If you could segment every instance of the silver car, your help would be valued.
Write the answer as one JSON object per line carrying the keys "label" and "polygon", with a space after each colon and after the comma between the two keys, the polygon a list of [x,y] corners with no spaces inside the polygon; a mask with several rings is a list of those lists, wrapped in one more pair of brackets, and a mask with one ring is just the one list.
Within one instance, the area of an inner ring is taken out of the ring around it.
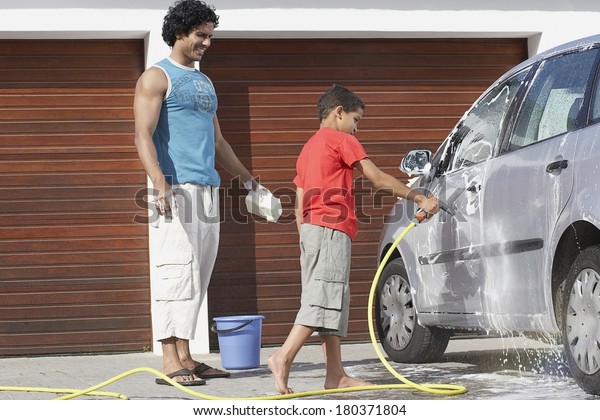
{"label": "silver car", "polygon": [[[512,69],[486,90],[460,120],[436,152],[417,150],[407,153],[400,167],[412,176],[412,186],[434,194],[446,203],[452,214],[441,212],[412,230],[397,246],[380,276],[376,293],[375,315],[379,338],[388,356],[396,362],[411,363],[433,361],[443,355],[452,333],[468,331],[532,334],[560,338],[573,377],[586,393],[600,396],[600,160],[600,35],[566,44],[535,56]],[[379,245],[380,264],[398,235],[409,224],[417,210],[412,202],[400,200],[388,216]]]}

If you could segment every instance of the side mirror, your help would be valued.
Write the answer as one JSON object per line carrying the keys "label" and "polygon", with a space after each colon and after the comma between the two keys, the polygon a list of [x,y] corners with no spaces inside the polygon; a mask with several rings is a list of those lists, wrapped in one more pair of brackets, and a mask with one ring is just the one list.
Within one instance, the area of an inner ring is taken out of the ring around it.
{"label": "side mirror", "polygon": [[400,170],[405,173],[409,175],[425,175],[429,173],[431,168],[431,159],[432,153],[428,150],[412,150],[407,153],[402,160],[400,166]]}

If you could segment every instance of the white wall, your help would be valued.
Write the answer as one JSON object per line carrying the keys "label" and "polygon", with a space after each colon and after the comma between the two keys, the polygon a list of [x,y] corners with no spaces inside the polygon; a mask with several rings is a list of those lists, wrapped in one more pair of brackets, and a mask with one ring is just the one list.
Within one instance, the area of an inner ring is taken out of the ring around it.
{"label": "white wall", "polygon": [[[320,37],[385,37],[399,38],[422,37],[434,38],[445,37],[526,37],[530,39],[530,55],[572,39],[594,34],[600,13],[600,3],[595,0],[510,0],[487,2],[494,5],[486,10],[484,1],[468,0],[423,0],[419,1],[375,0],[368,2],[356,0],[315,0],[293,1],[271,0],[216,0],[207,2],[216,4],[221,23],[216,36],[229,37],[303,38]],[[0,38],[70,38],[143,37],[149,34],[148,55],[149,63],[166,52],[160,37],[161,18],[173,0],[3,0],[0,4]]]}
{"label": "white wall", "polygon": [[[567,41],[599,32],[596,25],[600,20],[600,2],[596,0],[512,0],[494,1],[493,7],[486,9],[484,0],[428,0],[412,1],[390,0],[332,0],[325,2],[321,0],[288,1],[282,0],[208,0],[209,4],[215,4],[221,22],[215,34],[215,42],[220,38],[306,38],[328,37],[367,38],[437,38],[524,37],[529,40],[529,54],[533,55]],[[0,39],[37,39],[142,38],[146,40],[146,61],[149,66],[170,53],[161,36],[162,20],[171,0],[0,0]],[[195,354],[208,353],[208,312],[205,304],[198,324],[197,339],[190,345]]]}

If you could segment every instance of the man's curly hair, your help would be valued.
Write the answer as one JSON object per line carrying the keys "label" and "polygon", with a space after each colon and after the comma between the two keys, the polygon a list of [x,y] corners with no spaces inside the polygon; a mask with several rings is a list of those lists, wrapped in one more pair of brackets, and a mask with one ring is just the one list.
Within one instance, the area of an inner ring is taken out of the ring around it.
{"label": "man's curly hair", "polygon": [[218,25],[219,17],[215,12],[214,6],[208,5],[203,1],[195,0],[178,0],[170,7],[164,19],[162,31],[162,38],[169,47],[173,47],[176,41],[178,36],[185,36],[190,34],[194,28],[209,22],[213,22],[215,29]]}

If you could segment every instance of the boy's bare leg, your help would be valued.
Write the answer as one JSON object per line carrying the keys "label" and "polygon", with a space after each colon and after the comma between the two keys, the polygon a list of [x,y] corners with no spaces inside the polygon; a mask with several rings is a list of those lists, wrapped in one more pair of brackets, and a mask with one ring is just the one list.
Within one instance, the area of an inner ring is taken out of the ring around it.
{"label": "boy's bare leg", "polygon": [[282,394],[289,394],[294,393],[292,389],[288,387],[288,379],[291,366],[296,356],[306,341],[314,331],[314,327],[309,327],[295,323],[281,348],[271,355],[268,359],[268,366],[275,378],[277,390]]}
{"label": "boy's bare leg", "polygon": [[321,338],[322,347],[326,366],[326,375],[324,387],[326,389],[332,389],[369,386],[374,384],[367,382],[348,376],[344,371],[341,358],[341,340],[339,336],[333,335],[322,335]]}

